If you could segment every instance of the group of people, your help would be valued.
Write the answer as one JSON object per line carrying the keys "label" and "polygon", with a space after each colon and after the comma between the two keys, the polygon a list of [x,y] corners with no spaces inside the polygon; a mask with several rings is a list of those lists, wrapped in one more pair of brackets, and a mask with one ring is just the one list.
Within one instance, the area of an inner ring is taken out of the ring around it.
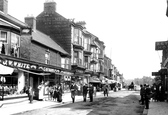
{"label": "group of people", "polygon": [[145,85],[140,85],[141,89],[140,90],[140,94],[141,98],[140,101],[143,106],[145,103],[145,109],[149,109],[149,103],[151,95],[151,90],[148,84],[143,84]]}
{"label": "group of people", "polygon": [[54,86],[50,86],[49,89],[49,99],[54,101],[61,102],[62,102],[62,92],[63,94],[62,88],[60,84],[58,84]]}
{"label": "group of people", "polygon": [[[92,84],[86,85],[88,84],[84,84],[83,87],[83,101],[86,102],[87,98],[87,94],[89,94],[90,102],[93,102],[93,95],[95,95],[96,97],[95,89]],[[75,83],[73,81],[72,84],[70,87],[72,101],[74,104],[75,100],[75,97],[77,89],[77,87]]]}
{"label": "group of people", "polygon": [[140,101],[143,106],[145,104],[146,109],[149,109],[149,104],[150,100],[159,101],[164,101],[164,96],[162,92],[164,92],[163,89],[162,83],[161,83],[157,85],[155,83],[150,87],[148,84],[140,85],[140,88],[141,86],[140,93],[141,98]]}

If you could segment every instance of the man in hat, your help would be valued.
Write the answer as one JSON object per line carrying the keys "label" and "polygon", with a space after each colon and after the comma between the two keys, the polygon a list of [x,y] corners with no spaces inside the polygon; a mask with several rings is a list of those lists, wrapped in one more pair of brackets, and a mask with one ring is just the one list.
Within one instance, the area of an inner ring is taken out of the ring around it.
{"label": "man in hat", "polygon": [[84,84],[83,89],[83,101],[86,102],[86,100],[88,89],[87,84]]}
{"label": "man in hat", "polygon": [[149,103],[151,92],[151,91],[148,84],[147,83],[145,90],[145,104],[146,108],[144,109],[149,109]]}
{"label": "man in hat", "polygon": [[70,87],[71,95],[72,101],[74,104],[75,100],[75,95],[77,88],[77,87],[74,82],[73,80],[72,83]]}

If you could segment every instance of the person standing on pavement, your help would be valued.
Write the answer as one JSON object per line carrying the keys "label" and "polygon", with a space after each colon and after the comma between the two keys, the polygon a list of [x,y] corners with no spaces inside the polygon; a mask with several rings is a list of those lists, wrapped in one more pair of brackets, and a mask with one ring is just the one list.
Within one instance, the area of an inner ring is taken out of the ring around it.
{"label": "person standing on pavement", "polygon": [[83,89],[83,101],[86,102],[86,100],[88,89],[87,84],[84,84]]}
{"label": "person standing on pavement", "polygon": [[75,100],[75,95],[77,94],[75,94],[77,90],[77,86],[75,85],[74,81],[73,81],[70,87],[71,95],[72,101],[74,104]]}
{"label": "person standing on pavement", "polygon": [[33,96],[34,94],[32,86],[31,87],[30,85],[28,94],[30,103],[34,102],[33,101]]}
{"label": "person standing on pavement", "polygon": [[62,89],[61,84],[59,84],[57,89],[58,91],[58,95],[57,100],[58,102],[62,102],[62,91],[63,93]]}
{"label": "person standing on pavement", "polygon": [[145,93],[145,89],[141,83],[140,88],[141,86],[140,92],[141,100],[140,100],[142,105],[144,105],[144,99]]}
{"label": "person standing on pavement", "polygon": [[146,105],[145,109],[149,109],[149,103],[151,92],[151,91],[148,84],[146,85],[145,94],[145,107]]}
{"label": "person standing on pavement", "polygon": [[92,84],[89,84],[89,92],[90,102],[93,102],[93,96],[94,90]]}

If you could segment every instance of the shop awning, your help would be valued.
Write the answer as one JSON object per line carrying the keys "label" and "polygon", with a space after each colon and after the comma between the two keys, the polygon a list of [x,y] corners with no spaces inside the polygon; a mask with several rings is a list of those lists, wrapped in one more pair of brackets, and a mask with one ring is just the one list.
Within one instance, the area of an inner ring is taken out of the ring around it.
{"label": "shop awning", "polygon": [[15,69],[7,66],[5,66],[1,64],[0,65],[0,75],[3,75],[12,74],[14,70]]}
{"label": "shop awning", "polygon": [[26,70],[19,68],[18,69],[18,70],[29,73],[37,75],[43,75],[41,76],[46,75],[50,75],[52,73],[38,73],[27,70]]}
{"label": "shop awning", "polygon": [[90,77],[89,82],[92,83],[101,83],[101,81],[96,77]]}

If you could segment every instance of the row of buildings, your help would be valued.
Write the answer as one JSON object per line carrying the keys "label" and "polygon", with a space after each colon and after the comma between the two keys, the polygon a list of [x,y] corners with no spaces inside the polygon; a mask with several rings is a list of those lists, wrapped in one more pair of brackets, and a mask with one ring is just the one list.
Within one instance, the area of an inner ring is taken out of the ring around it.
{"label": "row of buildings", "polygon": [[[161,67],[160,70],[159,70],[156,72],[152,72],[152,75],[155,76],[156,83],[157,85],[161,85],[163,87],[162,92],[163,96],[164,94],[164,99],[162,100],[167,100],[168,102],[168,41],[159,41],[155,42],[155,50],[157,51],[161,51],[162,53],[162,59],[160,65],[161,63]],[[167,1],[167,6],[166,15],[168,18],[168,0]]]}
{"label": "row of buildings", "polygon": [[25,86],[32,86],[38,96],[38,85],[43,81],[49,83],[49,85],[62,84],[64,90],[68,90],[71,81],[75,81],[78,86],[82,86],[84,83],[88,83],[101,84],[106,82],[111,83],[122,83],[124,78],[113,64],[111,59],[105,55],[105,46],[104,42],[99,39],[96,35],[94,35],[86,29],[84,21],[74,22],[74,20],[68,19],[56,12],[56,2],[47,0],[44,4],[44,10],[36,17],[30,16],[25,18],[25,23],[12,16],[8,14],[8,0],[0,0],[0,69],[0,73],[1,77],[0,82],[1,96],[3,87],[6,92],[4,98],[10,95],[17,93],[17,96],[22,92]]}

